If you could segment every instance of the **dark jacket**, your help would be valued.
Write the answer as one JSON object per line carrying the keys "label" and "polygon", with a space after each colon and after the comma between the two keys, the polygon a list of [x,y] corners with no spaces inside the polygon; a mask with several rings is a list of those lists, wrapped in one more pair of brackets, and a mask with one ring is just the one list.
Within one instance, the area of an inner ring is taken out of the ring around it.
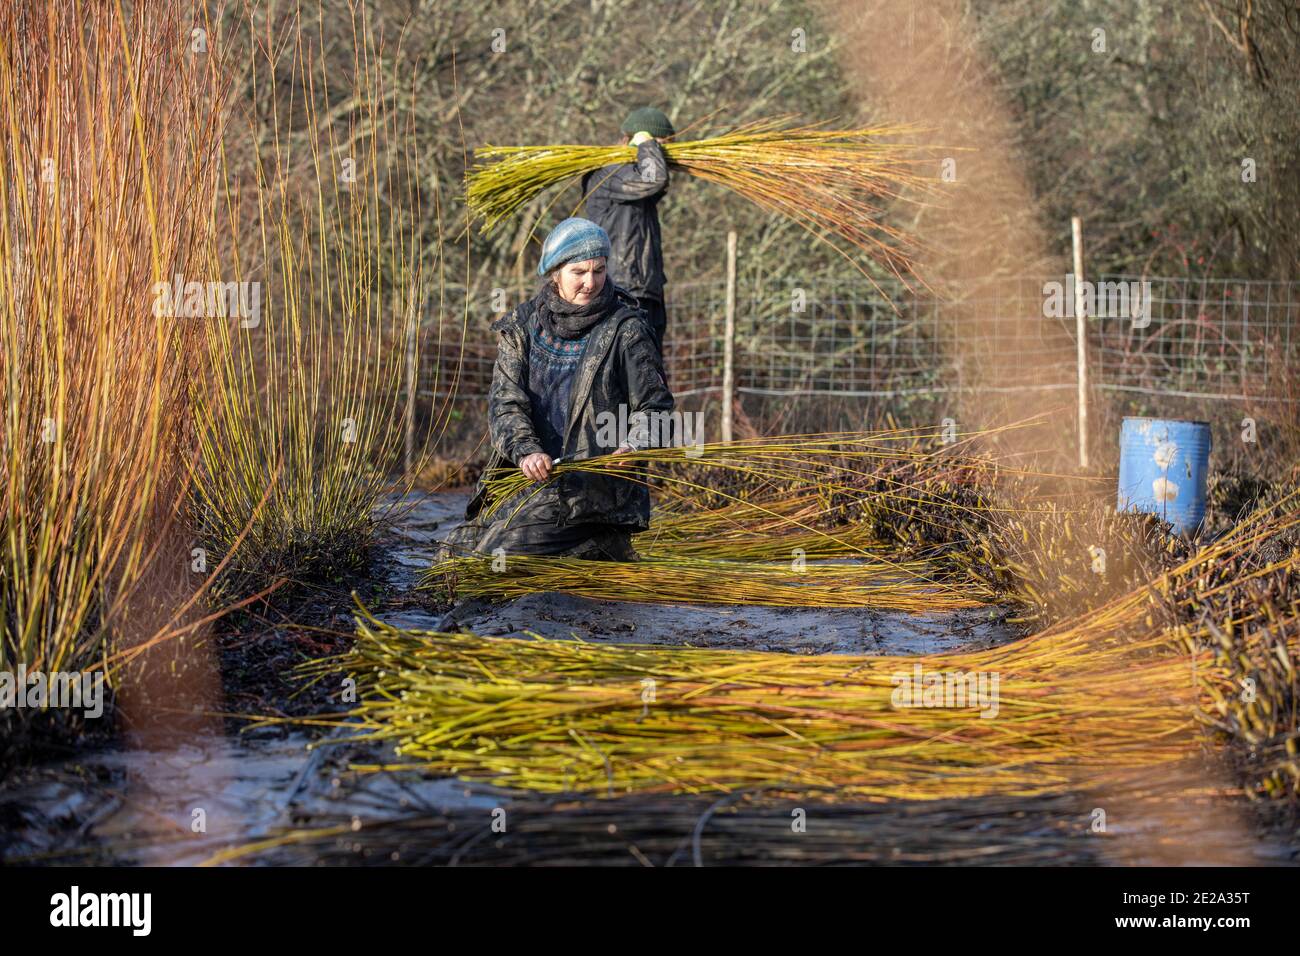
{"label": "dark jacket", "polygon": [[666,279],[664,275],[660,225],[656,206],[668,189],[669,179],[667,159],[659,143],[649,140],[638,145],[637,162],[611,165],[587,174],[583,180],[586,217],[600,225],[610,236],[612,253],[609,259],[609,275],[619,287],[637,297],[650,297],[662,300]]}
{"label": "dark jacket", "polygon": [[[618,304],[610,315],[592,328],[575,380],[562,454],[580,459],[613,452],[617,448],[602,446],[598,438],[609,436],[608,419],[597,420],[602,411],[610,413],[617,422],[621,404],[626,406],[626,417],[636,412],[672,412],[675,401],[665,382],[660,356],[641,310],[628,294],[618,289]],[[485,483],[497,468],[515,466],[525,456],[543,451],[533,422],[531,404],[526,392],[528,377],[529,324],[535,304],[529,300],[491,326],[499,335],[499,352],[489,393],[489,429],[493,450],[465,517],[474,520],[485,502]],[[648,487],[631,480],[576,472],[555,477],[564,516],[559,524],[606,523],[640,531],[649,528],[650,502]]]}

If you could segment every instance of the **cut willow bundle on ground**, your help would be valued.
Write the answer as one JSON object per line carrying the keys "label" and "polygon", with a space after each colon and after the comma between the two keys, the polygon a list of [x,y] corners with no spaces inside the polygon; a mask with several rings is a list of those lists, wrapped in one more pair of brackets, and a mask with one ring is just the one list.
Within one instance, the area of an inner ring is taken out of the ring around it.
{"label": "cut willow bundle on ground", "polygon": [[[932,181],[914,171],[924,158],[921,148],[888,140],[914,131],[910,127],[881,126],[844,130],[827,129],[824,124],[793,126],[787,118],[751,123],[725,134],[705,139],[662,144],[671,167],[725,187],[768,210],[792,220],[854,262],[845,248],[826,237],[834,234],[904,281],[910,270],[911,239],[882,221],[881,204],[908,191],[927,192]],[[481,164],[467,173],[467,196],[472,213],[483,219],[486,232],[548,189],[611,164],[636,161],[637,149],[630,146],[559,145],[531,147],[482,146],[474,153]]]}
{"label": "cut willow bundle on ground", "polygon": [[782,607],[855,607],[902,612],[954,610],[974,607],[996,600],[992,592],[964,581],[959,588],[939,582],[940,570],[924,561],[888,562],[870,559],[831,564],[800,563],[795,570],[790,562],[722,561],[680,556],[647,559],[637,562],[615,562],[521,555],[502,558],[469,555],[439,562],[425,572],[424,589],[443,589],[454,599],[484,596],[507,598],[533,593],[560,591],[592,599],[677,604],[717,604]]}
{"label": "cut willow bundle on ground", "polygon": [[[400,631],[369,618],[360,621],[360,638],[349,661],[366,701],[352,715],[363,722],[363,736],[395,740],[400,757],[434,771],[544,792],[711,792],[758,786],[826,789],[841,798],[926,798],[1039,793],[1069,788],[1083,775],[1108,768],[1153,767],[1183,759],[1195,748],[1187,658],[1166,653],[1163,635],[1128,641],[1110,636],[1118,624],[1145,611],[1147,601],[1133,597],[1098,616],[1092,627],[980,653],[931,657],[819,656],[513,640]],[[918,674],[997,677],[997,715],[983,718],[978,707],[895,707],[894,691]]]}
{"label": "cut willow bundle on ground", "polygon": [[677,532],[671,519],[657,518],[654,529],[634,536],[633,541],[638,554],[649,559],[684,558],[716,559],[722,557],[730,561],[784,561],[788,567],[792,558],[820,559],[889,554],[889,549],[878,541],[871,529],[860,523],[834,529],[833,535],[823,531],[775,530],[765,532],[729,528],[716,534]]}
{"label": "cut willow bundle on ground", "polygon": [[1193,596],[1186,606],[1183,636],[1190,648],[1211,650],[1213,662],[1203,673],[1210,699],[1200,717],[1232,746],[1236,768],[1249,783],[1247,793],[1300,799],[1300,674],[1295,663],[1300,653],[1300,494],[1293,478],[1261,500],[1251,518],[1232,533],[1250,546],[1235,547],[1225,560],[1203,570],[1188,586]]}
{"label": "cut willow bundle on ground", "polygon": [[861,522],[833,527],[833,537],[824,530],[803,530],[791,521],[815,528],[826,523],[831,499],[816,487],[767,489],[741,501],[728,503],[718,509],[678,505],[677,509],[655,508],[652,529],[634,536],[634,545],[640,556],[650,558],[675,558],[688,557],[735,560],[786,560],[800,556],[808,559],[887,554],[889,550],[878,542],[872,530]]}

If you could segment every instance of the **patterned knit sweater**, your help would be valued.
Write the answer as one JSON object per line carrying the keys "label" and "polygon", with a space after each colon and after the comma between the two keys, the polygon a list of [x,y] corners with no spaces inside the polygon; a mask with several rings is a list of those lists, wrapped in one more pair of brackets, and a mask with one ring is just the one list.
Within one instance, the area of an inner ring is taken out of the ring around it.
{"label": "patterned knit sweater", "polygon": [[541,445],[552,458],[559,457],[563,451],[564,435],[569,416],[571,397],[577,369],[591,333],[578,339],[565,339],[552,336],[542,325],[539,317],[535,311],[530,323],[529,369],[527,391],[533,411],[533,420]]}

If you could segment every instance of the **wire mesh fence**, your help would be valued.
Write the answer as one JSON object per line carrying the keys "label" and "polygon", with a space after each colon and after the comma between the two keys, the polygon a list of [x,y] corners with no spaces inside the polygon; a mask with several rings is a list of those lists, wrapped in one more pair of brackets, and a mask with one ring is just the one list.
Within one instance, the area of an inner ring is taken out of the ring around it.
{"label": "wire mesh fence", "polygon": [[[1075,287],[1070,275],[992,279],[973,289],[947,295],[910,291],[897,284],[872,285],[861,278],[799,287],[769,288],[740,284],[737,289],[734,371],[736,391],[771,395],[891,396],[959,391],[1068,389],[1077,387]],[[1091,388],[1193,397],[1295,401],[1277,395],[1300,351],[1300,282],[1116,275],[1083,284],[1088,382]],[[719,392],[723,379],[726,285],[720,280],[673,284],[669,289],[665,364],[675,396]],[[423,351],[421,392],[438,397],[482,398],[488,393],[496,349],[489,316],[471,316],[430,332]]]}

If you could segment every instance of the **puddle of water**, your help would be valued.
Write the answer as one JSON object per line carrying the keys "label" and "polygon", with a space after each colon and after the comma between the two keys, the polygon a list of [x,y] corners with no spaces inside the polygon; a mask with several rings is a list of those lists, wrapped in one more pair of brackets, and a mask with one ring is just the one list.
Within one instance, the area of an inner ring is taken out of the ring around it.
{"label": "puddle of water", "polygon": [[240,739],[222,735],[196,736],[174,750],[110,749],[88,754],[74,761],[30,771],[27,785],[6,785],[0,803],[8,820],[6,858],[58,858],[79,848],[93,848],[92,857],[105,856],[112,861],[152,865],[198,863],[217,848],[255,838],[282,819],[286,803],[306,759],[306,735],[292,734],[280,738]]}
{"label": "puddle of water", "polygon": [[[468,488],[434,494],[412,494],[399,506],[404,511],[393,527],[395,541],[386,553],[394,561],[389,573],[388,582],[398,592],[413,590],[418,583],[419,575],[431,565],[436,544],[461,522],[472,493]],[[397,500],[389,497],[388,502]]]}

